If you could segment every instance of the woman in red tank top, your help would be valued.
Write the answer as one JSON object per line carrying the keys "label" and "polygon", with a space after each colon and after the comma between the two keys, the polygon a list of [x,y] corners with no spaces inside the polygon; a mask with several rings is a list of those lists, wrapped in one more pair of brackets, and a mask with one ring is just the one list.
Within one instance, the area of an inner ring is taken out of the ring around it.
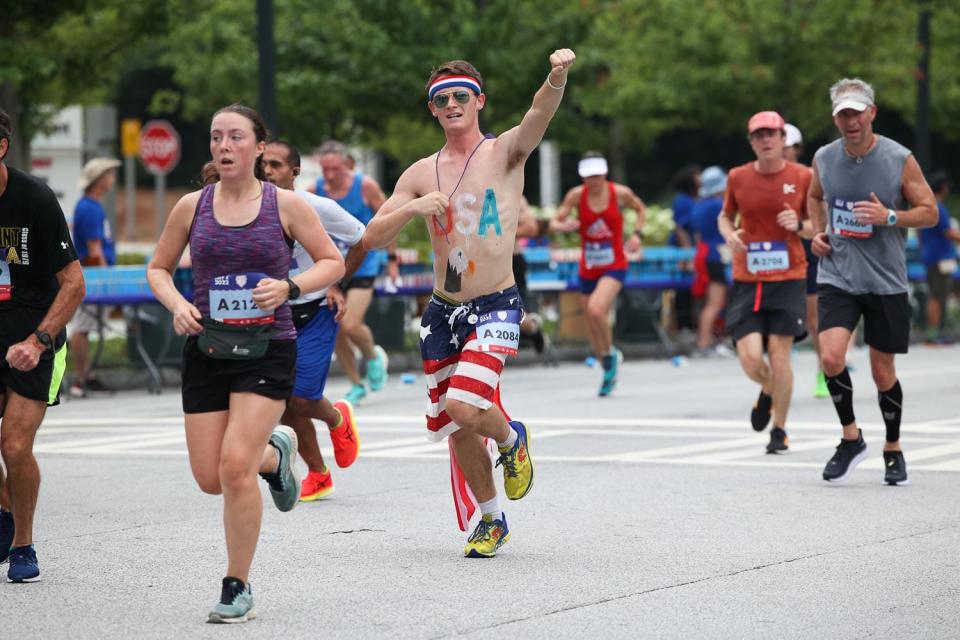
{"label": "woman in red tank top", "polygon": [[[600,396],[610,395],[616,383],[618,366],[623,354],[612,344],[612,329],[608,320],[611,307],[622,289],[628,266],[626,254],[640,252],[646,205],[629,187],[607,180],[607,161],[598,152],[587,152],[580,161],[578,171],[583,180],[583,185],[575,187],[568,192],[551,222],[551,230],[563,232],[579,231],[581,241],[581,251],[579,268],[581,303],[587,319],[590,340],[594,355],[603,363],[603,379],[599,392]],[[633,208],[637,213],[637,223],[625,247],[622,208]],[[575,206],[578,211],[578,219],[568,219]]]}

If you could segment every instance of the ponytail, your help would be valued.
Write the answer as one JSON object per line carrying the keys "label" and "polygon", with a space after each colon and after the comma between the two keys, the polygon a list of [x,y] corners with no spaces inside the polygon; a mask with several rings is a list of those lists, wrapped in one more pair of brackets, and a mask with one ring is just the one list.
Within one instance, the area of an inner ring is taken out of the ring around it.
{"label": "ponytail", "polygon": [[200,179],[201,187],[205,187],[211,184],[213,184],[219,181],[220,177],[215,164],[213,161],[207,161],[201,170]]}

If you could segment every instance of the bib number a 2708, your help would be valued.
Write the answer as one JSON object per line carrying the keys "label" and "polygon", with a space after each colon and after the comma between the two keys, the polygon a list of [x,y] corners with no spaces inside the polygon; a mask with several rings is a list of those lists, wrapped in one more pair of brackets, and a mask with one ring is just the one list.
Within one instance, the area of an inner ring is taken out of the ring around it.
{"label": "bib number a 2708", "polygon": [[749,272],[754,274],[787,271],[790,265],[788,249],[785,242],[779,241],[767,241],[763,242],[752,242],[748,243],[747,260],[747,267]]}
{"label": "bib number a 2708", "polygon": [[230,274],[215,277],[210,283],[209,294],[210,318],[228,324],[244,325],[249,324],[268,324],[274,321],[274,312],[265,311],[259,308],[252,299],[252,291],[260,280],[267,277],[264,273],[247,273],[245,274]]}
{"label": "bib number a 2708", "polygon": [[520,324],[522,312],[518,310],[504,310],[486,313],[479,316],[476,326],[476,335],[481,351],[500,353],[510,356],[517,356],[520,334]]}

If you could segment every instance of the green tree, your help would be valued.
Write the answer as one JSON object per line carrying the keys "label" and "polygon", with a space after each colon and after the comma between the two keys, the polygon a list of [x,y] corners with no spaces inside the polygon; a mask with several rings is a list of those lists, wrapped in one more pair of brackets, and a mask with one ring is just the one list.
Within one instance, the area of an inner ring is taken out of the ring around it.
{"label": "green tree", "polygon": [[37,0],[15,0],[3,4],[0,26],[0,104],[14,120],[15,137],[9,157],[10,164],[29,168],[29,141],[57,110],[67,105],[99,101],[111,96],[117,70],[128,51],[138,43],[166,28],[165,6],[160,2],[132,3],[125,0],[64,0],[54,3]]}

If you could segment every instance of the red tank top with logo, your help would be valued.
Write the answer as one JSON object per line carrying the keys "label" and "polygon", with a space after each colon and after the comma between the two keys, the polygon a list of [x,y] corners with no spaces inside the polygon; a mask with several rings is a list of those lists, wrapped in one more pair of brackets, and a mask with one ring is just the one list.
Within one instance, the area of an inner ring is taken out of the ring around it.
{"label": "red tank top with logo", "polygon": [[601,212],[594,212],[589,205],[587,187],[583,189],[578,207],[580,226],[581,252],[579,270],[580,278],[597,279],[606,272],[616,270],[625,270],[629,267],[624,253],[623,236],[623,217],[618,205],[614,184],[608,181],[609,198],[607,208]]}

